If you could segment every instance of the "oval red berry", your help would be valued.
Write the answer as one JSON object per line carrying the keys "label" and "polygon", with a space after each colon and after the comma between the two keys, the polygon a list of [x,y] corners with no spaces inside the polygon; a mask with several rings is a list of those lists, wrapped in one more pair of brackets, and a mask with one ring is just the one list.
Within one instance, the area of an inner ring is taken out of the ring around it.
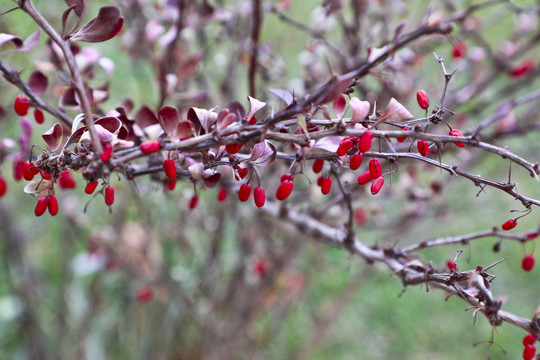
{"label": "oval red berry", "polygon": [[516,227],[517,225],[517,221],[513,219],[510,219],[501,225],[503,226],[501,226],[503,230],[508,231]]}
{"label": "oval red berry", "polygon": [[314,173],[318,174],[319,173],[322,171],[324,164],[324,160],[322,159],[315,159],[312,168]]}
{"label": "oval red berry", "polygon": [[351,170],[357,170],[361,165],[363,161],[363,154],[362,154],[359,152],[357,152],[351,157],[350,161],[349,166]]}
{"label": "oval red berry", "polygon": [[374,195],[378,194],[380,191],[384,183],[384,177],[381,176],[381,177],[376,178],[373,182],[371,186],[371,194]]}
{"label": "oval red berry", "polygon": [[423,156],[427,156],[429,153],[429,145],[427,141],[423,140],[418,140],[417,145],[418,152]]}
{"label": "oval red berry", "polygon": [[260,208],[264,206],[265,202],[265,192],[263,188],[259,186],[254,189],[254,201],[256,206]]}
{"label": "oval red berry", "polygon": [[276,198],[281,201],[287,199],[290,195],[294,187],[293,182],[289,181],[285,181],[281,183],[276,192]]}
{"label": "oval red berry", "polygon": [[382,170],[380,162],[378,159],[371,159],[369,162],[369,170],[373,178],[377,178],[381,176],[382,172]]}
{"label": "oval red berry", "polygon": [[139,147],[140,147],[141,152],[145,154],[149,154],[153,153],[157,151],[161,148],[161,145],[158,140],[147,140],[149,141],[142,142]]}
{"label": "oval red berry", "polygon": [[165,159],[163,165],[166,176],[171,179],[176,177],[177,173],[176,165],[173,159]]}
{"label": "oval red berry", "polygon": [[20,116],[24,116],[27,115],[30,105],[29,99],[26,96],[21,94],[17,96],[14,102],[14,109],[16,113]]}
{"label": "oval red berry", "polygon": [[5,179],[1,176],[0,177],[0,197],[4,196],[7,191],[7,183]]}
{"label": "oval red berry", "polygon": [[238,197],[241,202],[245,202],[249,199],[251,192],[251,187],[249,184],[245,183],[243,183],[240,187],[239,191],[238,192]]}
{"label": "oval red berry", "polygon": [[110,206],[111,205],[114,203],[114,188],[110,186],[107,186],[105,189],[105,203]]}
{"label": "oval red berry", "polygon": [[429,106],[429,98],[427,94],[424,90],[419,90],[417,93],[417,101],[419,105],[422,109],[427,109]]}
{"label": "oval red berry", "polygon": [[37,107],[34,111],[34,118],[37,124],[42,124],[44,121],[44,114],[42,110],[38,108]]}
{"label": "oval red berry", "polygon": [[523,257],[522,262],[522,269],[525,271],[529,272],[534,268],[535,262],[535,257],[531,254],[527,254]]}
{"label": "oval red berry", "polygon": [[361,174],[360,174],[357,180],[360,185],[364,185],[373,180],[373,178],[370,171],[369,170],[365,172]]}
{"label": "oval red berry", "polygon": [[42,198],[38,200],[38,201],[35,208],[35,215],[38,216],[38,217],[43,215],[47,209],[48,205],[48,199],[46,198]]}
{"label": "oval red berry", "polygon": [[332,179],[329,177],[324,177],[321,182],[321,190],[322,194],[326,195],[327,194],[330,192],[332,184]]}
{"label": "oval red berry", "polygon": [[361,152],[368,152],[371,147],[373,137],[373,133],[369,130],[366,130],[360,137],[359,143],[358,146],[358,150]]}
{"label": "oval red berry", "polygon": [[55,196],[52,196],[48,198],[48,210],[50,214],[50,215],[55,216],[58,212],[59,208],[58,206],[58,202]]}

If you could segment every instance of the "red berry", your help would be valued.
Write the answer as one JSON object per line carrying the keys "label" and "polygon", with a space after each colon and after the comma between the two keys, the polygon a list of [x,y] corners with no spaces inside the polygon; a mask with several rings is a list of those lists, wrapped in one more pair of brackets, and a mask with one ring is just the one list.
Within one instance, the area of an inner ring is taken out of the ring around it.
{"label": "red berry", "polygon": [[348,138],[345,138],[341,140],[337,150],[336,153],[338,156],[342,156],[348,153],[349,149],[350,151],[354,145],[353,141],[352,140]]}
{"label": "red berry", "polygon": [[533,345],[537,340],[538,339],[536,335],[532,334],[527,334],[523,339],[523,345],[525,346],[529,345]]}
{"label": "red berry", "polygon": [[38,217],[43,215],[47,209],[48,205],[48,200],[46,197],[38,200],[38,201],[35,208],[35,215]]}
{"label": "red berry", "polygon": [[254,189],[254,201],[256,205],[256,206],[260,208],[264,206],[265,202],[265,192],[263,188],[259,186]]}
{"label": "red berry", "polygon": [[173,191],[175,189],[177,182],[177,178],[172,178],[174,179],[170,179],[167,185],[167,187],[169,191]]}
{"label": "red berry", "polygon": [[147,303],[151,301],[153,297],[154,291],[152,287],[148,285],[141,285],[137,291],[137,293],[136,297],[139,302],[143,303]]}
{"label": "red berry", "polygon": [[7,183],[5,179],[1,176],[0,177],[0,197],[1,197],[6,194],[7,188]]}
{"label": "red berry", "polygon": [[110,186],[107,186],[105,189],[105,203],[110,206],[111,205],[114,203],[114,188]]}
{"label": "red berry", "polygon": [[44,114],[42,110],[38,108],[35,108],[34,113],[34,117],[37,124],[42,124],[44,121]]}
{"label": "red berry", "polygon": [[460,41],[458,41],[453,45],[452,52],[452,56],[455,58],[460,58],[465,57],[467,50],[467,48],[464,42]]}
{"label": "red berry", "polygon": [[[462,133],[458,130],[456,129],[452,129],[451,131],[450,129],[449,135],[455,137],[463,137]],[[465,146],[465,144],[460,142],[454,142],[455,145],[461,148]]]}
{"label": "red berry", "polygon": [[249,121],[249,125],[255,125],[257,122],[257,117],[254,115]]}
{"label": "red berry", "polygon": [[446,263],[447,268],[451,271],[458,271],[458,268],[454,261],[450,260],[447,260]]}
{"label": "red berry", "polygon": [[526,360],[530,360],[534,359],[536,352],[536,347],[533,345],[526,345],[523,351],[523,359]]}
{"label": "red berry", "polygon": [[292,174],[286,173],[288,174],[283,174],[280,179],[280,182],[290,181],[291,183],[294,179],[294,176]]}
{"label": "red berry", "polygon": [[218,193],[217,197],[218,201],[222,202],[226,200],[228,194],[226,189],[225,188],[221,188]]}
{"label": "red berry", "polygon": [[376,178],[373,182],[371,186],[371,194],[374,195],[378,194],[382,187],[384,183],[384,177],[381,176],[381,177]]}
{"label": "red berry", "polygon": [[197,207],[199,199],[199,196],[195,194],[195,196],[194,194],[190,200],[189,207],[190,211],[191,210],[195,209]]}
{"label": "red berry", "polygon": [[17,96],[14,102],[14,109],[16,113],[20,116],[24,116],[27,115],[30,105],[29,100],[26,96],[21,94]]}
{"label": "red berry", "polygon": [[25,162],[21,160],[20,160],[13,162],[13,170],[14,178],[16,181],[20,181],[23,177],[24,171],[24,166]]}
{"label": "red berry", "polygon": [[429,145],[427,141],[423,140],[418,140],[417,144],[417,148],[419,153],[424,156],[427,156],[429,153]]}
{"label": "red berry", "polygon": [[356,152],[351,158],[350,161],[349,166],[351,170],[355,170],[359,168],[361,165],[363,161],[363,156],[360,152]]}
{"label": "red berry", "polygon": [[27,161],[23,163],[23,176],[25,180],[29,181],[33,180],[34,176],[38,173],[39,173],[39,169],[32,163],[28,161]]}
{"label": "red berry", "polygon": [[529,272],[534,268],[535,262],[535,257],[531,254],[525,254],[525,255],[522,260],[522,264],[521,265],[523,270]]}
{"label": "red berry", "polygon": [[241,144],[227,144],[225,148],[228,153],[232,155],[238,153],[241,149],[243,145]]}
{"label": "red berry", "polygon": [[322,159],[315,159],[312,168],[314,173],[318,174],[319,173],[322,171],[324,164],[324,160]]}
{"label": "red berry", "polygon": [[368,152],[371,147],[373,137],[373,133],[369,130],[366,130],[360,137],[358,148],[360,152]]}
{"label": "red berry", "polygon": [[364,226],[367,222],[368,218],[367,219],[367,214],[365,210],[361,208],[359,208],[354,210],[354,219],[356,223],[360,226]]}
{"label": "red berry", "polygon": [[102,153],[100,155],[101,160],[104,162],[109,162],[113,152],[113,146],[110,144],[106,144],[103,149]]}
{"label": "red berry", "polygon": [[[397,141],[401,143],[402,142],[403,142],[408,138],[406,137],[399,137],[398,136]],[[404,128],[402,128],[401,131],[407,131],[410,129]]]}
{"label": "red berry", "polygon": [[157,151],[161,148],[161,145],[158,140],[147,140],[149,141],[142,142],[139,146],[141,152],[145,154],[149,154],[153,153]]}
{"label": "red berry", "polygon": [[360,174],[357,180],[360,185],[364,185],[373,180],[373,178],[370,171],[369,170],[365,172],[361,174]]}
{"label": "red berry", "polygon": [[40,174],[44,180],[51,180],[52,176],[48,172],[41,170],[40,169]]}
{"label": "red berry", "polygon": [[266,275],[267,271],[267,265],[265,260],[261,258],[257,258],[255,262],[254,263],[254,268],[253,266],[254,273],[260,277],[264,277]]}
{"label": "red berry", "polygon": [[321,190],[322,194],[326,195],[327,194],[330,192],[332,184],[332,179],[329,177],[324,177],[321,182]]}
{"label": "red berry", "polygon": [[294,186],[292,181],[285,181],[280,184],[280,185],[277,190],[276,194],[276,198],[281,201],[287,199],[290,195],[292,191]]}
{"label": "red berry", "polygon": [[381,176],[382,172],[382,170],[380,162],[378,159],[371,159],[369,162],[369,170],[373,178],[377,178]]}
{"label": "red berry", "polygon": [[249,199],[251,192],[251,186],[247,183],[243,183],[240,187],[240,188],[238,192],[238,197],[241,202],[245,202]]}
{"label": "red berry", "polygon": [[176,165],[174,160],[172,159],[165,159],[163,165],[166,176],[171,179],[176,177],[177,173]]}
{"label": "red berry", "polygon": [[58,206],[58,202],[55,196],[52,196],[48,198],[48,208],[50,215],[55,216],[58,212],[59,208]]}
{"label": "red berry", "polygon": [[429,106],[429,98],[427,94],[424,90],[419,90],[417,93],[417,101],[419,105],[422,109],[427,109]]}
{"label": "red berry", "polygon": [[71,174],[69,170],[65,170],[60,173],[58,180],[58,183],[61,189],[72,189],[76,187],[76,183]]}
{"label": "red berry", "polygon": [[237,172],[241,179],[244,179],[246,176],[248,172],[248,169],[246,168],[238,168]]}
{"label": "red berry", "polygon": [[502,225],[502,229],[506,231],[508,231],[516,227],[518,223],[517,222],[517,221],[513,219],[509,219],[504,223]]}
{"label": "red berry", "polygon": [[534,72],[536,68],[536,64],[532,58],[527,58],[509,72],[512,77],[513,77],[517,78],[528,73]]}
{"label": "red berry", "polygon": [[91,181],[93,182],[88,182],[85,188],[85,193],[88,194],[92,194],[94,192],[98,185],[98,181]]}

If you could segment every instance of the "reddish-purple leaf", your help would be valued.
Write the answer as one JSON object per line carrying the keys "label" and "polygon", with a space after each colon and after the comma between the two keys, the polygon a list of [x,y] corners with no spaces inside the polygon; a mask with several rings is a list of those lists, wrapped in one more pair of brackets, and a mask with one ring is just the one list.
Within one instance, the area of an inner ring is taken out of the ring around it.
{"label": "reddish-purple leaf", "polygon": [[85,7],[85,0],[65,0],[66,4],[71,7],[74,6],[75,8],[75,13],[78,17],[82,17],[83,13],[84,15]]}
{"label": "reddish-purple leaf", "polygon": [[76,97],[76,93],[74,88],[72,87],[68,87],[61,96],[60,100],[59,101],[59,105],[61,108],[70,107],[74,107],[78,108],[79,107],[79,103]]}
{"label": "reddish-purple leaf", "polygon": [[342,94],[335,99],[334,100],[332,105],[332,109],[335,115],[340,119],[342,119],[345,112],[345,110],[347,103],[346,97]]}
{"label": "reddish-purple leaf", "polygon": [[288,106],[292,104],[294,100],[294,98],[293,94],[286,90],[271,88],[273,89],[268,89],[269,92],[274,95],[280,99]]}
{"label": "reddish-purple leaf", "polygon": [[67,19],[68,21],[69,16],[72,11],[77,9],[79,7],[75,4],[71,5],[63,12],[62,17],[62,38],[64,38],[67,36],[71,35],[77,28],[80,24],[82,20],[82,17],[78,15],[76,10],[75,13],[76,14],[78,18],[78,19],[75,25],[67,32],[66,31]]}
{"label": "reddish-purple leaf", "polygon": [[210,129],[217,119],[217,114],[211,110],[203,109],[195,107],[191,107],[188,111],[187,116],[188,120],[192,122],[197,133],[201,134],[201,128],[205,130],[206,133],[208,133]]}
{"label": "reddish-purple leaf", "polygon": [[269,165],[274,161],[276,157],[277,151],[274,145],[265,139],[264,141],[257,143],[253,148],[251,157],[249,162],[254,165],[261,166],[265,166]]}
{"label": "reddish-purple leaf", "polygon": [[120,14],[120,9],[116,6],[105,6],[99,9],[98,16],[92,19],[74,34],[70,37],[73,40],[88,42],[102,42],[110,39],[120,32],[123,24],[123,18]]}
{"label": "reddish-purple leaf", "polygon": [[59,123],[55,123],[49,130],[42,135],[42,137],[50,148],[52,150],[50,151],[55,151],[59,146],[61,142],[63,134],[63,128],[61,124]]}
{"label": "reddish-purple leaf", "polygon": [[340,141],[344,138],[343,137],[337,136],[327,136],[316,141],[314,148],[317,148],[325,150],[329,152],[334,153],[336,152],[339,146]]}
{"label": "reddish-purple leaf", "polygon": [[169,106],[163,106],[158,112],[158,116],[159,122],[164,131],[169,135],[173,135],[177,127],[180,120],[180,115],[178,111],[175,107]]}
{"label": "reddish-purple leaf", "polygon": [[10,41],[13,42],[16,48],[0,52],[0,56],[9,53],[21,52],[25,52],[30,50],[36,46],[39,40],[41,31],[39,28],[22,43],[21,44],[21,39],[15,36],[8,34],[0,33],[0,46]]}
{"label": "reddish-purple leaf", "polygon": [[220,120],[218,116],[217,125],[217,130],[221,130],[225,128],[236,121],[237,121],[237,117],[236,115],[232,113],[229,113],[221,119]]}
{"label": "reddish-purple leaf", "polygon": [[42,95],[46,90],[48,86],[48,79],[44,74],[39,71],[34,71],[30,76],[28,81],[28,85],[29,87],[32,91],[33,92],[38,95]]}
{"label": "reddish-purple leaf", "polygon": [[146,105],[143,105],[139,110],[135,116],[135,124],[137,124],[140,128],[144,128],[151,125],[158,124],[159,122],[158,118],[156,116],[151,108]]}
{"label": "reddish-purple leaf", "polygon": [[190,137],[194,132],[194,130],[191,122],[189,121],[182,121],[178,123],[175,134],[175,137],[179,139],[183,139],[187,137]]}

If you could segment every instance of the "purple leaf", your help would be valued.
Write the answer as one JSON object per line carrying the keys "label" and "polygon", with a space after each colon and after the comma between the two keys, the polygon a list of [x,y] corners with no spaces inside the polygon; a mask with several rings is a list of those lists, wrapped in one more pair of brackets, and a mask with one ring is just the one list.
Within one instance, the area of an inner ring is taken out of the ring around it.
{"label": "purple leaf", "polygon": [[228,109],[222,109],[218,115],[218,117],[216,123],[217,130],[221,130],[225,128],[231,124],[237,121],[237,115],[234,114],[229,112]]}
{"label": "purple leaf", "polygon": [[224,108],[229,110],[230,113],[233,113],[238,116],[239,120],[240,119],[244,118],[245,114],[245,110],[243,106],[240,102],[235,100],[236,101],[233,101],[228,104]]}
{"label": "purple leaf", "polygon": [[272,88],[274,89],[268,89],[269,92],[276,96],[280,99],[288,106],[292,104],[294,100],[294,98],[293,94],[286,90]]}
{"label": "purple leaf", "polygon": [[159,122],[164,131],[169,135],[173,135],[175,131],[180,120],[180,115],[178,111],[175,107],[169,106],[163,106],[158,112],[158,116]]}
{"label": "purple leaf", "polygon": [[276,157],[277,151],[274,145],[265,139],[264,141],[258,143],[254,146],[251,157],[249,161],[251,164],[259,166],[265,166],[269,165],[274,161]]}
{"label": "purple leaf", "polygon": [[220,180],[222,175],[218,172],[216,172],[212,169],[208,169],[203,171],[202,175],[202,179],[204,184],[206,188],[211,188],[215,187]]}
{"label": "purple leaf", "polygon": [[178,123],[175,133],[175,137],[179,139],[183,139],[191,136],[194,132],[194,130],[191,122],[189,121],[182,121]]}
{"label": "purple leaf", "polygon": [[117,117],[107,116],[109,117],[104,117],[97,120],[95,122],[96,125],[100,125],[112,133],[117,133],[120,129],[122,125],[122,123]]}
{"label": "purple leaf", "polygon": [[83,13],[84,15],[85,7],[85,0],[65,0],[66,4],[71,7],[74,7],[75,9],[75,13],[78,17],[82,17]]}
{"label": "purple leaf", "polygon": [[327,136],[329,137],[322,138],[316,141],[314,148],[319,148],[327,151],[333,153],[335,153],[337,150],[340,142],[343,137],[335,136]]}
{"label": "purple leaf", "polygon": [[36,94],[36,95],[40,95],[44,94],[48,86],[48,79],[44,74],[39,71],[34,71],[30,76],[28,81],[28,85],[32,92]]}
{"label": "purple leaf", "polygon": [[21,52],[25,52],[30,50],[37,45],[40,37],[41,30],[39,28],[31,35],[21,44],[21,39],[12,35],[8,34],[0,34],[0,46],[7,42],[11,41],[15,44],[16,48],[4,51],[5,52],[0,52],[0,56],[8,53]]}
{"label": "purple leaf", "polygon": [[79,104],[79,103],[76,97],[76,93],[74,88],[72,87],[68,87],[61,96],[61,97],[59,101],[59,105],[61,108],[70,107],[74,107],[78,108]]}
{"label": "purple leaf", "polygon": [[50,148],[52,150],[50,151],[55,151],[59,146],[61,142],[63,135],[63,128],[61,124],[59,123],[55,123],[49,130],[42,135],[42,137]]}
{"label": "purple leaf", "polygon": [[255,113],[266,105],[266,103],[254,98],[250,96],[248,96],[248,100],[250,103],[250,111],[247,117],[246,121],[249,122],[249,120],[253,117]]}
{"label": "purple leaf", "polygon": [[198,134],[200,132],[201,128],[205,130],[206,133],[208,133],[210,129],[217,119],[217,114],[210,110],[202,109],[195,107],[191,107],[188,111],[187,116],[188,120],[192,122]]}
{"label": "purple leaf", "polygon": [[11,42],[18,48],[20,48],[23,44],[23,40],[18,37],[17,36],[5,33],[0,33],[0,46],[4,45],[6,43]]}
{"label": "purple leaf", "polygon": [[99,9],[98,16],[91,20],[74,34],[70,37],[74,40],[88,42],[102,42],[110,39],[120,32],[122,27],[124,18],[120,14],[120,9],[115,6],[105,6]]}
{"label": "purple leaf", "polygon": [[135,116],[135,124],[137,124],[140,128],[144,128],[151,125],[158,124],[159,122],[158,118],[156,116],[151,108],[146,105],[143,105],[139,110]]}

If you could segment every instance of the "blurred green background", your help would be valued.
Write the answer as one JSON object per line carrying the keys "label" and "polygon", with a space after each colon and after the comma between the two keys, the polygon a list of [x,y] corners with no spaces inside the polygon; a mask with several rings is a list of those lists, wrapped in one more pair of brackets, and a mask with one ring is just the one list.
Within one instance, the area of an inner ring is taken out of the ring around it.
{"label": "blurred green background", "polygon": [[[5,161],[0,169],[9,182],[9,195],[0,200],[0,207],[10,223],[21,234],[22,262],[13,257],[13,244],[8,245],[7,227],[0,231],[3,270],[0,275],[0,359],[27,359],[35,337],[43,337],[54,358],[123,359],[198,358],[192,344],[204,344],[207,315],[215,310],[211,305],[212,295],[226,293],[226,287],[243,267],[244,285],[238,288],[238,298],[252,292],[259,298],[248,333],[248,345],[239,359],[463,359],[488,358],[487,343],[493,330],[481,314],[473,328],[473,311],[461,300],[421,286],[402,289],[400,281],[380,265],[371,265],[342,251],[291,234],[253,229],[269,223],[258,218],[252,204],[236,204],[231,193],[226,203],[215,205],[216,190],[201,191],[201,205],[192,213],[186,206],[193,192],[191,184],[182,184],[172,193],[161,192],[161,185],[140,178],[137,189],[126,181],[113,179],[118,197],[110,215],[98,195],[90,204],[86,213],[82,212],[88,197],[83,194],[83,177],[76,175],[78,186],[75,191],[59,191],[62,212],[56,217],[33,217],[34,200],[22,191],[24,184],[11,181],[11,161]],[[362,193],[355,205],[368,211],[368,223],[356,229],[358,238],[368,244],[403,244],[492,228],[514,216],[510,209],[522,210],[514,199],[491,188],[482,193],[471,183],[419,164],[413,185],[404,185],[404,171],[392,176],[391,192],[373,199]],[[470,245],[441,247],[422,251],[423,258],[440,267],[460,249],[465,250],[456,263],[463,270],[486,266],[508,255],[509,259],[492,269],[494,296],[509,296],[502,309],[530,318],[540,304],[539,267],[527,274],[519,267],[525,248],[517,242],[503,240],[501,253],[491,251],[498,238],[475,240]],[[88,44],[115,61],[116,68],[110,83],[110,98],[100,107],[107,113],[129,96],[137,108],[144,103],[156,107],[155,70],[146,59],[133,60],[122,50],[125,34],[102,44]],[[276,87],[291,90],[306,75],[302,60],[311,36],[284,23],[274,14],[266,14],[260,40],[283,70],[277,77],[260,82],[260,88]],[[237,99],[247,106],[247,66],[239,66],[236,72],[234,93],[221,94],[218,85],[229,75],[219,59],[237,47],[220,37],[224,28],[218,23],[206,27],[205,56],[197,71],[204,80],[193,85],[208,84],[209,107]],[[443,84],[440,68],[429,52],[446,56],[448,69],[458,69],[450,85],[450,97],[475,75],[470,60],[452,60],[450,40],[441,37],[423,42],[427,55],[412,77],[415,88],[426,89],[435,105]],[[451,110],[469,114],[464,131],[495,111],[500,102],[525,94],[539,86],[536,78],[508,93],[503,92],[512,80],[502,73],[489,90]],[[92,236],[109,245],[120,259],[127,253],[141,251],[145,261],[122,264],[116,269],[92,271],[86,276],[74,274],[74,258],[85,254]],[[502,6],[480,11],[474,15],[482,21],[481,38],[496,49],[513,35],[517,17]],[[470,165],[470,171],[501,182],[507,180],[509,163],[491,154],[478,158],[479,150],[465,148],[473,156],[453,151],[443,153],[442,162]],[[387,16],[390,24],[406,23],[406,30],[413,30],[436,2],[414,1],[400,3],[402,11],[391,11],[391,7],[369,2],[378,16]],[[285,268],[268,259],[269,275],[261,280],[250,275],[252,256],[270,253],[269,248],[287,249],[292,240],[302,246]],[[497,345],[490,352],[492,359],[521,358],[523,330],[505,324],[495,330],[495,341],[509,353],[505,356]],[[0,81],[0,103],[7,115],[0,124],[1,137],[17,138],[19,132],[18,119],[10,106],[18,91],[5,81]],[[538,132],[495,139],[500,144],[531,161],[537,161],[540,148]],[[45,57],[43,35],[39,45],[28,54],[9,54],[0,59],[27,79],[37,60]],[[317,30],[320,1],[292,1],[286,15]],[[36,29],[31,20],[19,10],[0,17],[0,31],[26,37]],[[512,166],[512,180],[518,182],[518,191],[532,198],[540,199],[540,186],[522,169]],[[35,1],[35,5],[52,24],[59,28],[63,1]],[[434,179],[443,185],[443,195],[426,201],[410,199],[411,193],[426,191]],[[154,285],[154,300],[146,305],[136,301],[136,290],[145,282]],[[216,235],[220,238],[219,268],[208,270],[206,261]],[[537,209],[520,221],[517,232],[539,227]],[[250,1],[215,1],[231,13],[250,7]],[[30,313],[41,335],[31,335],[22,294],[29,293]],[[132,239],[140,236],[149,241],[144,249],[122,248],[122,239]],[[100,6],[114,4],[123,7],[125,2],[93,1],[88,4],[86,19],[90,19]],[[453,36],[470,40],[470,49],[483,43],[458,25]],[[342,33],[337,25],[324,33],[329,42],[339,47]],[[424,114],[415,105],[414,92],[400,99],[418,118]],[[53,123],[49,114],[45,125],[34,127],[34,143],[44,146],[39,135]],[[396,230],[400,216],[411,209],[420,213]],[[365,78],[365,86],[380,91],[379,76]],[[332,64],[336,58],[326,52],[318,60]],[[294,186],[307,189],[308,181],[300,176]],[[531,115],[528,108],[515,110],[518,118]],[[24,281],[29,276],[37,287],[25,290]],[[189,51],[194,51],[197,43],[186,34]],[[213,288],[203,291],[206,271]],[[261,100],[274,101],[268,93],[260,94]],[[56,105],[51,89],[45,97]],[[371,46],[379,47],[381,39],[375,37]],[[279,3],[264,0],[265,8]],[[456,2],[456,8],[465,8],[466,2]],[[13,5],[5,1],[0,12]],[[226,320],[227,309],[217,314]],[[492,99],[483,106],[476,106],[487,98]],[[536,57],[535,49],[525,55]],[[257,236],[244,234],[254,230]],[[345,18],[352,16],[344,9]]]}

